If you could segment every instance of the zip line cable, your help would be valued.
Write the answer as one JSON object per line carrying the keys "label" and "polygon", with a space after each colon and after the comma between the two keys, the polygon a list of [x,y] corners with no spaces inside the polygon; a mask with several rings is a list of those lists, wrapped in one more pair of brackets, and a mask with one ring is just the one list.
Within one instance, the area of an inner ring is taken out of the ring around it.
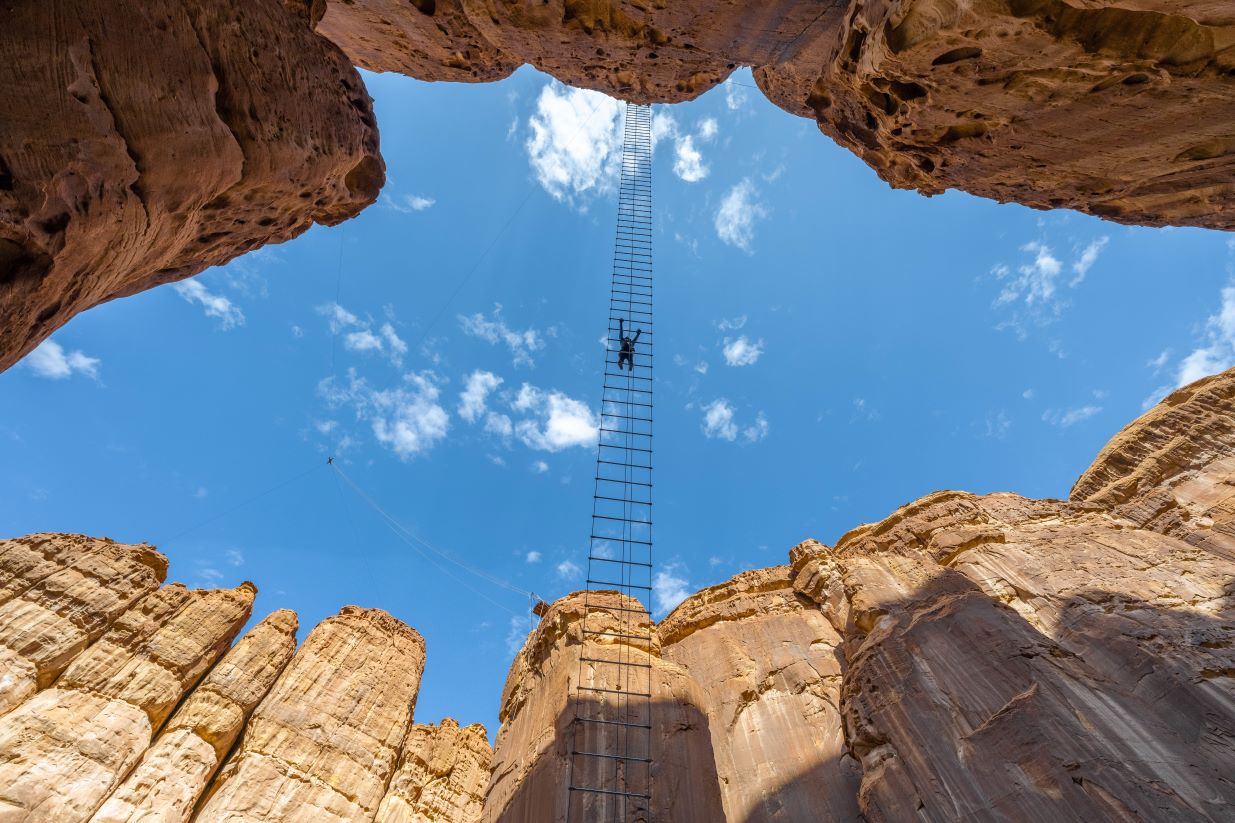
{"label": "zip line cable", "polygon": [[277,490],[322,468],[322,464],[317,463],[312,468],[283,480],[259,492],[230,508],[220,512],[204,520],[189,528],[160,540],[161,543],[171,542],[236,511],[243,508]]}
{"label": "zip line cable", "polygon": [[[534,593],[516,586],[504,579],[495,576],[459,560],[447,552],[435,546],[417,535],[388,513],[367,493],[347,475],[337,463],[332,462],[328,464],[333,467],[341,479],[365,502],[377,512],[393,533],[405,542],[422,553],[426,550],[467,572],[495,586],[528,598],[536,598]],[[505,606],[490,600],[503,608],[517,614]]]}

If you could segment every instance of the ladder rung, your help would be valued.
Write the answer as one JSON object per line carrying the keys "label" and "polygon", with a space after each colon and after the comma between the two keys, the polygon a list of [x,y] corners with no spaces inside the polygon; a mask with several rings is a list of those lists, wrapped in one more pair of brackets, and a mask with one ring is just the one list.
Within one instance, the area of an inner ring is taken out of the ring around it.
{"label": "ladder rung", "polygon": [[650,692],[634,692],[617,689],[610,689],[598,687],[580,686],[576,687],[580,691],[588,691],[604,693],[620,694],[635,697],[646,697],[650,698],[652,696]]}
{"label": "ladder rung", "polygon": [[651,546],[653,544],[649,541],[644,541],[631,538],[618,537],[610,535],[599,535],[593,534],[589,536],[593,539],[599,539],[606,540],[611,542],[628,543]]}
{"label": "ladder rung", "polygon": [[[636,505],[644,505],[649,506],[653,505],[652,501],[631,500],[624,498],[618,498],[594,494],[594,499],[599,499],[633,504]],[[615,481],[619,483],[624,481]]]}
{"label": "ladder rung", "polygon": [[[579,658],[585,662],[589,662],[610,664],[652,669],[652,664],[646,663],[641,663],[618,661],[585,657]],[[637,610],[621,608],[622,611],[642,611]],[[604,608],[618,610],[618,607],[606,607]]]}
{"label": "ladder rung", "polygon": [[[630,560],[623,560],[612,558],[606,558],[598,556],[589,555],[587,559],[602,562],[609,562],[615,564],[628,565],[651,568],[653,564]],[[624,609],[627,611],[636,611],[634,610]]]}
{"label": "ladder rung", "polygon": [[586,583],[590,585],[611,586],[623,588],[635,588],[648,591],[652,590],[651,586],[629,583],[622,583],[618,582],[588,579]]}
{"label": "ladder rung", "polygon": [[633,520],[629,518],[612,517],[595,513],[592,515],[594,519],[600,519],[617,522],[629,523],[635,525],[651,526],[653,522],[647,521]]}
{"label": "ladder rung", "polygon": [[610,478],[597,475],[593,478],[598,481],[602,481],[611,483],[626,484],[642,487],[651,488],[653,484],[649,483],[630,480]]}
{"label": "ladder rung", "polygon": [[631,756],[619,755],[614,755],[592,752],[585,752],[575,751],[571,753],[573,755],[612,759],[635,762],[651,763],[651,759]]}
{"label": "ladder rung", "polygon": [[575,791],[613,795],[642,799],[650,799],[650,795],[628,792],[595,788],[570,786],[569,791]]}

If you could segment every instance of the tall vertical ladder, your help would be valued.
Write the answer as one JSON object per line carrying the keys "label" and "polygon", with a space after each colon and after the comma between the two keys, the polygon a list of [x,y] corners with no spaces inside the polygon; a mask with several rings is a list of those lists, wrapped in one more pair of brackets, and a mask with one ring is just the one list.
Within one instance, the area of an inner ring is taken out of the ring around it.
{"label": "tall vertical ladder", "polygon": [[[626,104],[617,223],[613,264],[592,521],[589,543],[585,615],[595,606],[614,617],[605,623],[585,622],[572,735],[567,823],[643,823],[651,820],[652,744],[652,669],[649,655],[639,650],[651,650],[652,536],[652,473],[653,377],[651,129],[651,106]],[[619,367],[622,328],[635,341],[633,369]],[[613,590],[634,600],[614,597]]]}

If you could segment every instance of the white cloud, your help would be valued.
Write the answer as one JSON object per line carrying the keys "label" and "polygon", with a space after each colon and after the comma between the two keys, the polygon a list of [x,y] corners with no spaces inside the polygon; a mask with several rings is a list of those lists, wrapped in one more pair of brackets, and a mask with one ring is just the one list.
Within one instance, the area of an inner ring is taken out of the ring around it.
{"label": "white cloud", "polygon": [[512,410],[532,416],[514,423],[514,430],[525,445],[532,449],[555,452],[576,446],[591,447],[596,443],[599,425],[596,416],[587,405],[556,390],[546,392],[525,383],[511,404]]}
{"label": "white cloud", "polygon": [[1176,382],[1177,386],[1184,386],[1206,376],[1220,372],[1235,366],[1235,284],[1223,289],[1221,293],[1221,305],[1218,312],[1207,319],[1205,327],[1205,342],[1184,358],[1179,367]]}
{"label": "white cloud", "polygon": [[743,107],[747,99],[748,93],[745,88],[739,85],[730,78],[724,82],[725,96],[727,108],[731,111],[737,111]]}
{"label": "white cloud", "polygon": [[426,210],[435,204],[435,200],[421,195],[403,194],[396,197],[389,194],[383,194],[380,199],[381,205],[402,213],[412,213]]}
{"label": "white cloud", "polygon": [[767,211],[757,199],[757,192],[750,178],[745,178],[729,190],[723,199],[715,217],[714,223],[718,237],[724,242],[734,246],[750,254],[752,250],[751,244],[754,238],[754,228],[756,221],[767,217]]}
{"label": "white cloud", "polygon": [[1109,237],[1103,236],[1088,244],[1079,257],[1072,265],[1074,276],[1069,285],[1074,288],[1082,282],[1102,251],[1109,241]]}
{"label": "white cloud", "polygon": [[708,117],[701,121],[698,126],[698,134],[701,139],[710,141],[715,138],[718,132],[718,123],[714,118]]}
{"label": "white cloud", "polygon": [[743,429],[743,438],[749,443],[755,443],[767,437],[770,430],[770,426],[762,411],[757,413],[755,422],[750,426]]}
{"label": "white cloud", "polygon": [[293,337],[299,339],[304,337],[304,330],[298,325],[294,324],[291,326],[291,330]]}
{"label": "white cloud", "polygon": [[329,303],[316,308],[317,313],[327,318],[331,333],[337,335],[343,332],[343,345],[346,350],[354,352],[373,352],[386,355],[393,365],[400,367],[408,349],[407,343],[400,338],[390,322],[385,322],[374,331],[371,320],[363,320],[337,303]]}
{"label": "white cloud", "polygon": [[717,329],[721,331],[736,331],[742,329],[747,323],[747,315],[741,315],[731,319],[722,319],[715,323]]}
{"label": "white cloud", "polygon": [[724,357],[727,365],[737,367],[752,365],[756,363],[763,353],[764,342],[762,339],[753,342],[744,335],[734,339],[725,338],[723,350]]}
{"label": "white cloud", "polygon": [[68,378],[75,374],[81,374],[96,380],[101,359],[88,356],[79,350],[67,351],[57,342],[47,339],[27,355],[23,362],[36,376],[48,379],[59,380]]}
{"label": "white cloud", "polygon": [[486,415],[485,424],[485,431],[503,437],[510,437],[513,433],[513,424],[510,418],[503,414],[490,412]]}
{"label": "white cloud", "polygon": [[229,549],[223,551],[223,556],[227,563],[236,567],[243,565],[245,561],[243,553],[238,550],[233,549]]}
{"label": "white cloud", "polygon": [[619,131],[621,104],[616,100],[598,92],[567,87],[552,80],[542,89],[537,102],[537,111],[529,120],[530,134],[525,145],[537,181],[556,200],[577,204],[583,195],[602,193],[612,188],[620,158],[621,138]]}
{"label": "white cloud", "polygon": [[541,474],[545,473],[549,471],[549,465],[544,461],[538,460],[531,463],[531,469],[534,473]]}
{"label": "white cloud", "polygon": [[1103,411],[1103,407],[1090,405],[1064,410],[1049,409],[1044,413],[1042,418],[1045,422],[1065,428],[1093,417]]}
{"label": "white cloud", "polygon": [[502,308],[501,304],[495,304],[492,319],[479,312],[468,316],[459,315],[458,320],[462,329],[466,334],[476,337],[492,344],[502,343],[511,351],[515,366],[534,366],[533,352],[543,349],[545,344],[543,335],[534,328],[519,331],[509,327],[501,316]]}
{"label": "white cloud", "polygon": [[468,378],[464,389],[460,396],[458,411],[461,418],[470,423],[477,421],[487,411],[487,398],[504,380],[489,371],[476,370]]}
{"label": "white cloud", "polygon": [[678,605],[691,594],[690,585],[686,578],[678,576],[685,572],[680,563],[671,563],[662,567],[656,574],[653,581],[654,616],[658,619],[662,617]]}
{"label": "white cloud", "polygon": [[525,557],[525,561],[530,564],[540,563],[543,555],[538,551],[528,551]]}
{"label": "white cloud", "polygon": [[1056,289],[1056,281],[1062,269],[1062,264],[1054,255],[1049,246],[1037,241],[1033,241],[1022,246],[1021,250],[1032,254],[1034,258],[1031,262],[1020,266],[1016,276],[1010,277],[1011,271],[1006,265],[1000,264],[993,271],[999,279],[1008,280],[994,303],[998,306],[1021,300],[1030,306],[1049,303],[1054,296]]}
{"label": "white cloud", "polygon": [[1167,348],[1162,351],[1159,355],[1147,361],[1146,365],[1152,369],[1156,375],[1169,361],[1171,353],[1171,349]]}
{"label": "white cloud", "polygon": [[521,650],[532,628],[531,618],[523,615],[512,615],[510,619],[509,630],[505,640],[507,652],[511,655],[517,655]]}
{"label": "white cloud", "polygon": [[191,304],[196,303],[202,307],[206,316],[218,319],[220,330],[229,330],[245,323],[244,313],[226,297],[209,291],[201,282],[193,278],[173,283],[172,287],[180,297]]}
{"label": "white cloud", "polygon": [[706,375],[709,370],[709,365],[707,361],[701,360],[695,364],[694,369],[695,372],[701,375]]}
{"label": "white cloud", "polygon": [[1035,396],[1035,391],[1032,387],[1022,392],[1022,398],[1028,400],[1032,400]]}
{"label": "white cloud", "polygon": [[724,439],[732,442],[737,439],[738,427],[734,421],[734,412],[728,401],[722,398],[715,400],[704,408],[704,414],[703,431],[706,437],[713,439]]}
{"label": "white cloud", "polygon": [[407,460],[426,453],[445,437],[449,429],[449,415],[438,401],[440,394],[436,377],[432,372],[406,373],[401,384],[393,388],[381,390],[371,389],[363,378],[358,377],[354,369],[349,369],[345,386],[332,376],[319,382],[318,392],[331,406],[350,405],[355,411],[357,418],[368,422],[377,441],[395,453],[400,459]]}
{"label": "white cloud", "polygon": [[582,570],[575,562],[568,560],[564,560],[556,565],[555,570],[558,577],[564,580],[571,581],[578,580],[582,574]]}
{"label": "white cloud", "polygon": [[707,177],[710,170],[708,166],[704,164],[702,155],[695,146],[691,135],[686,135],[677,140],[675,146],[675,155],[673,170],[678,177],[687,182],[697,182]]}

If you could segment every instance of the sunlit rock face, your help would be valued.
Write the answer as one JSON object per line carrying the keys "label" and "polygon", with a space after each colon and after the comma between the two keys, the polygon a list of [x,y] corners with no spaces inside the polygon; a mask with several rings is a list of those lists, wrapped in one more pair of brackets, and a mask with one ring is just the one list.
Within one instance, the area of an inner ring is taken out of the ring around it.
{"label": "sunlit rock face", "polygon": [[99,303],[183,278],[265,244],[289,240],[316,223],[334,224],[353,216],[375,199],[385,177],[370,100],[350,60],[279,0],[161,0],[109,3],[76,0],[53,3],[17,3],[6,9],[0,33],[0,82],[4,101],[0,124],[0,368],[7,368],[75,314]]}
{"label": "sunlit rock face", "polygon": [[[572,594],[549,606],[514,660],[504,689],[495,748],[480,725],[415,723],[413,714],[426,652],[421,636],[383,611],[349,606],[316,627],[295,651],[296,617],[285,609],[271,614],[232,645],[250,616],[255,589],[194,590],[164,581],[168,563],[151,547],[73,535],[39,534],[0,542],[0,820],[22,823],[185,823],[189,821],[344,821],[362,823],[565,823],[578,685],[608,688],[611,673],[580,658],[619,654],[650,668],[654,758],[651,805],[637,810],[647,821],[754,823],[931,820],[1231,820],[1235,805],[1235,555],[1232,549],[1235,376],[1235,369],[1181,389],[1111,439],[1065,501],[947,491],[930,494],[825,546],[810,539],[791,549],[788,565],[750,571],[688,597],[658,625],[617,593]],[[585,656],[582,631],[629,627],[651,640],[607,636]]]}

